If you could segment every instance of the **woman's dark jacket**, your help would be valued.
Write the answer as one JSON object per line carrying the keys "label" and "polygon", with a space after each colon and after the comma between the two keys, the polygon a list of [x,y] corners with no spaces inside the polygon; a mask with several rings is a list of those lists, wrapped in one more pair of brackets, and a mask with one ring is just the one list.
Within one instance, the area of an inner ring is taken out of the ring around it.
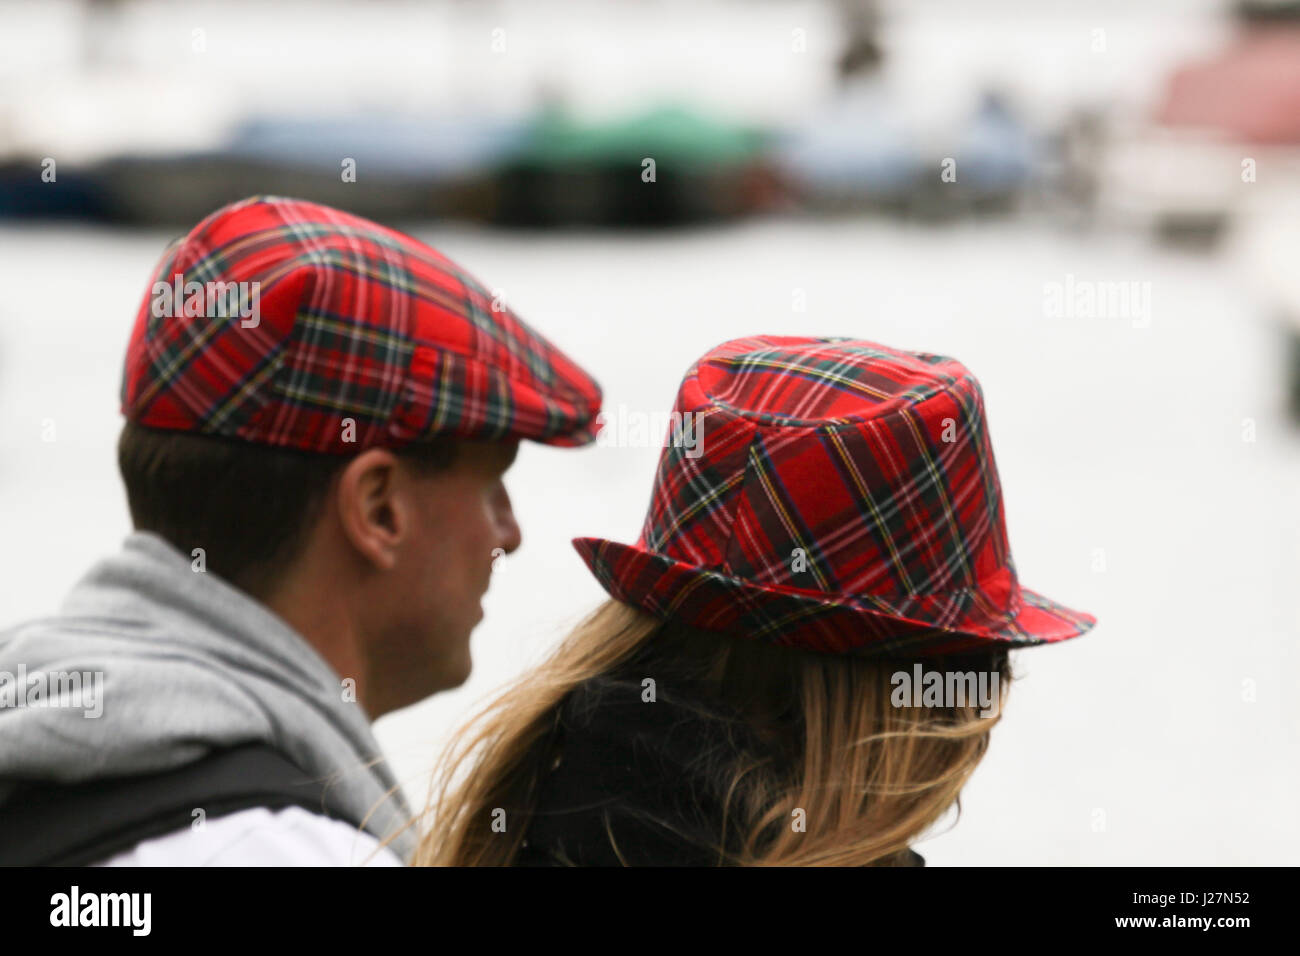
{"label": "woman's dark jacket", "polygon": [[[516,866],[718,866],[719,854],[709,848],[723,843],[734,852],[739,846],[739,832],[723,832],[723,796],[719,788],[728,775],[717,771],[742,748],[761,747],[742,721],[724,716],[715,706],[706,714],[685,701],[695,699],[689,693],[679,696],[660,688],[656,702],[643,701],[640,683],[598,677],[575,688],[561,705],[537,785],[535,809]],[[924,866],[924,859],[909,850],[908,865]]]}

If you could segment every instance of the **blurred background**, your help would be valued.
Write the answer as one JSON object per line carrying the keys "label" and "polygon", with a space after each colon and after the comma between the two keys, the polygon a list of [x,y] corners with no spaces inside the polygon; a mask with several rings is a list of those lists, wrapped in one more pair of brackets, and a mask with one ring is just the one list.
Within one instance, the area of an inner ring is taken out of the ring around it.
{"label": "blurred background", "polygon": [[261,192],[318,200],[403,228],[451,256],[599,378],[606,389],[607,438],[580,452],[525,445],[508,481],[525,544],[496,570],[468,684],[380,721],[376,731],[418,806],[439,747],[479,701],[544,655],[604,595],[567,542],[577,534],[636,539],[660,448],[627,424],[666,413],[690,361],[722,340],[751,333],[847,335],[958,357],[983,381],[1017,566],[1025,584],[1099,616],[1098,629],[1080,640],[1019,653],[1009,712],[963,798],[963,812],[916,846],[930,864],[1286,864],[1300,859],[1300,652],[1300,2],[1065,0],[623,0],[619,2],[46,2],[0,4],[0,625],[52,611],[72,583],[130,530],[115,464],[121,356],[135,312],[163,246],[223,203]]}

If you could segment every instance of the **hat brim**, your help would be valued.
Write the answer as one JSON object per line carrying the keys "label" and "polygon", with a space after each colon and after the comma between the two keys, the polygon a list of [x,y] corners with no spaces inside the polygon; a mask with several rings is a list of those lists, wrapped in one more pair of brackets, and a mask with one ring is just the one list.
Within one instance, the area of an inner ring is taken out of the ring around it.
{"label": "hat brim", "polygon": [[571,542],[609,596],[661,618],[673,618],[705,630],[750,637],[772,643],[834,653],[887,656],[950,654],[1002,646],[1024,647],[1064,641],[1087,632],[1097,623],[1092,615],[1069,608],[1027,588],[1019,588],[1019,610],[996,628],[966,628],[944,627],[814,593],[771,588],[678,561],[665,555],[605,539],[584,537]]}

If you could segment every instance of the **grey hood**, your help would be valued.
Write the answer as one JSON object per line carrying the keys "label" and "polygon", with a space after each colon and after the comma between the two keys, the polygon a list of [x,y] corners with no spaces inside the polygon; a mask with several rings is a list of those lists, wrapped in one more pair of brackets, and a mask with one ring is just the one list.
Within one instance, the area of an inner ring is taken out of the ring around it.
{"label": "grey hood", "polygon": [[[190,560],[158,536],[136,532],[127,538],[120,553],[94,566],[73,589],[58,614],[0,633],[0,777],[72,782],[177,768],[224,747],[257,740],[278,749],[307,773],[330,781],[330,794],[374,835],[407,860],[415,844],[411,815],[359,704],[343,700],[341,679],[315,649],[270,610],[216,576],[192,570]],[[66,682],[61,691],[46,675],[86,674],[79,696]],[[38,697],[42,683],[60,707]],[[1,811],[6,789],[0,788]]]}

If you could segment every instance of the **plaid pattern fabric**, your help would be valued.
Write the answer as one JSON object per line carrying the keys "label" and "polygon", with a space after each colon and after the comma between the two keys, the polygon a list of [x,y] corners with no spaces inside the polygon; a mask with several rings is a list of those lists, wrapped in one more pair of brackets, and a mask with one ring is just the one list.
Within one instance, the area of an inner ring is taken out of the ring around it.
{"label": "plaid pattern fabric", "polygon": [[935,654],[974,649],[994,641],[1028,646],[1077,637],[1096,622],[1020,586],[1007,541],[1001,488],[987,431],[983,395],[972,373],[952,359],[842,338],[755,337],[724,343],[695,363],[682,385],[673,412],[695,417],[699,448],[669,441],[661,457],[649,512],[635,547],[595,538],[576,538],[573,544],[606,590],[616,599],[708,629],[832,653]]}
{"label": "plaid pattern fabric", "polygon": [[[256,196],[216,211],[166,251],[140,308],[128,348],[121,391],[122,410],[128,419],[150,426],[198,432],[323,453],[347,453],[377,445],[397,447],[443,434],[482,440],[530,439],[557,445],[578,445],[593,441],[602,396],[598,384],[563,353],[498,302],[474,278],[431,247],[383,226],[316,203]],[[183,295],[166,297],[161,286],[176,287]]]}

